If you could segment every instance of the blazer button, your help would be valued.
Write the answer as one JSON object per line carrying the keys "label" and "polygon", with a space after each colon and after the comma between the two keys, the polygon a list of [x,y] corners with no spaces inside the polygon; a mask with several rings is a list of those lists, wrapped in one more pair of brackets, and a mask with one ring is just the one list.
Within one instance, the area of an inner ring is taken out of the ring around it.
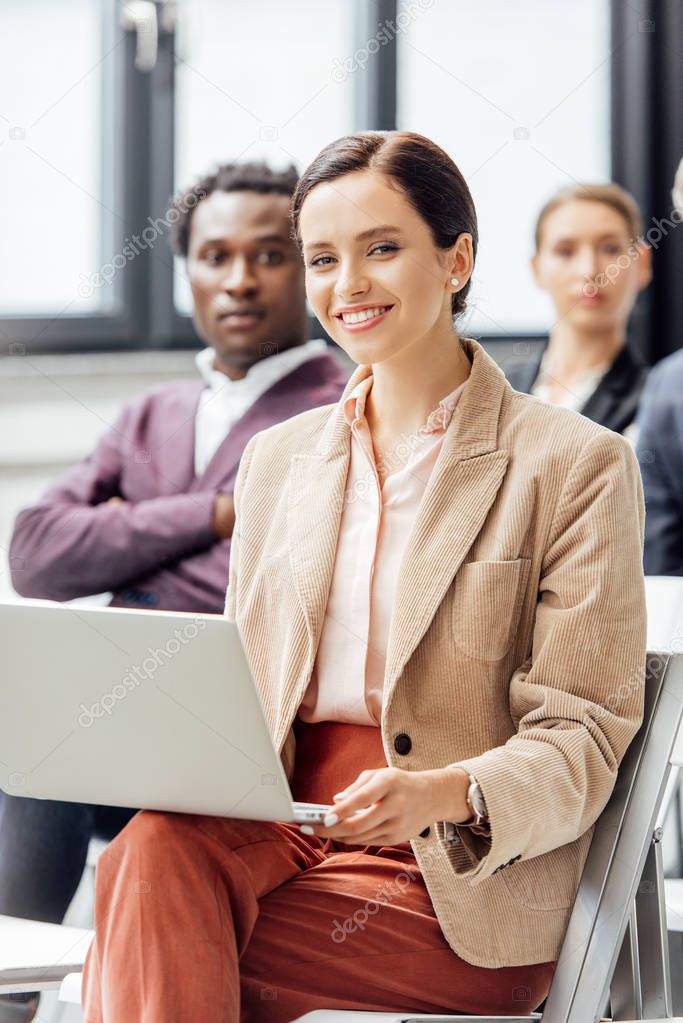
{"label": "blazer button", "polygon": [[410,752],[412,748],[412,742],[409,735],[405,733],[399,733],[395,738],[394,743],[394,747],[397,753],[404,756]]}
{"label": "blazer button", "polygon": [[428,825],[424,830],[419,833],[419,837],[426,838],[430,833],[430,828]]}

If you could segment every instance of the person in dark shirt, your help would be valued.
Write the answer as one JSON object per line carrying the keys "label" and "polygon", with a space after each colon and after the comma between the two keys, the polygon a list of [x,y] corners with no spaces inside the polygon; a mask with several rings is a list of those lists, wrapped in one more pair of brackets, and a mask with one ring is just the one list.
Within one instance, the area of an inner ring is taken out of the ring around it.
{"label": "person in dark shirt", "polygon": [[[652,371],[643,394],[638,420],[640,429],[637,450],[643,482],[646,508],[644,556],[644,566],[646,575],[668,575],[683,576],[683,351],[679,351],[657,363]],[[675,213],[679,223],[683,218],[683,162],[682,158],[675,178],[672,195]]]}

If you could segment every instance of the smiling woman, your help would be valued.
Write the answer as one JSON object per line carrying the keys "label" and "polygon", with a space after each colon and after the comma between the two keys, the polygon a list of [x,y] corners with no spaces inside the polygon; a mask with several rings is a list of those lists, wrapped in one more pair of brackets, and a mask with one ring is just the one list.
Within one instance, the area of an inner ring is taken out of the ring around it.
{"label": "smiling woman", "polygon": [[[226,614],[237,622],[270,729],[295,797],[335,807],[310,834],[290,823],[140,813],[106,851],[97,881],[96,935],[85,970],[86,1022],[113,1020],[212,1017],[218,991],[225,1019],[286,1023],[316,1008],[516,1015],[537,1008],[549,989],[596,819],[608,802],[623,755],[642,720],[646,631],[641,536],[644,515],[637,463],[627,442],[582,417],[516,393],[480,345],[458,334],[454,315],[463,311],[477,252],[476,215],[464,178],[448,155],[424,137],[408,132],[365,132],[340,138],[324,149],[302,175],[292,200],[292,226],[304,260],[307,297],[319,320],[358,365],[338,402],[293,417],[252,437],[239,464]],[[157,894],[141,900],[132,894],[139,876],[160,877]],[[614,695],[624,678],[641,679],[615,704]],[[130,982],[130,963],[141,961],[144,945],[144,976]],[[188,970],[186,947],[204,950]],[[171,937],[182,919],[183,942]]]}
{"label": "smiling woman", "polygon": [[[303,173],[292,201],[293,225],[305,261],[307,296],[322,325],[356,363],[384,362],[388,372],[386,380],[394,396],[379,425],[373,411],[386,384],[377,377],[366,410],[377,452],[395,435],[416,431],[443,395],[445,380],[457,386],[465,380],[469,368],[458,345],[454,344],[453,317],[464,311],[477,249],[477,219],[469,189],[456,165],[436,145],[410,133],[397,133],[383,145],[382,134],[370,132],[337,141],[322,151],[312,167]],[[417,402],[406,393],[406,385],[418,364],[427,357],[435,368],[431,383]]]}

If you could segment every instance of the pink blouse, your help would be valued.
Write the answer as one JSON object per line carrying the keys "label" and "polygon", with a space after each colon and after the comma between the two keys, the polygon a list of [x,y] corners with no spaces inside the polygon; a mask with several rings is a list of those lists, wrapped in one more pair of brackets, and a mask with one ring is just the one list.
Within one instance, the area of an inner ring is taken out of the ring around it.
{"label": "pink blouse", "polygon": [[399,569],[425,487],[439,454],[445,433],[466,382],[446,396],[414,435],[404,435],[384,462],[384,486],[380,484],[369,427],[364,414],[365,403],[373,381],[371,374],[357,384],[344,403],[344,413],[351,430],[350,460],[335,563],[327,607],[311,679],[298,713],[305,722],[329,720],[380,726],[387,645]]}

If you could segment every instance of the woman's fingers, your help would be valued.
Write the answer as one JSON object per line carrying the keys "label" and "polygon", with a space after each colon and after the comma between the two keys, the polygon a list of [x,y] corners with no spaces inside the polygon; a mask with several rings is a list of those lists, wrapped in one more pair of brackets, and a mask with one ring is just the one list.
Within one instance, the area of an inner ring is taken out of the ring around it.
{"label": "woman's fingers", "polygon": [[[355,842],[362,833],[372,830],[376,832],[380,826],[386,827],[387,815],[381,807],[371,806],[366,809],[332,824],[317,824],[312,826],[312,832],[308,831],[304,833],[313,833],[322,838],[340,839],[345,836],[348,842]],[[330,819],[329,814],[326,820]]]}
{"label": "woman's fingers", "polygon": [[322,828],[319,834],[323,837],[327,837],[355,844],[374,844],[374,840],[377,836],[394,830],[395,820],[382,811],[378,810],[371,813],[360,815],[353,819],[347,819],[330,828]]}
{"label": "woman's fingers", "polygon": [[379,801],[387,794],[391,785],[391,779],[386,772],[377,772],[367,780],[359,781],[345,790],[348,794],[334,805],[333,812],[338,819],[349,818],[351,814]]}

